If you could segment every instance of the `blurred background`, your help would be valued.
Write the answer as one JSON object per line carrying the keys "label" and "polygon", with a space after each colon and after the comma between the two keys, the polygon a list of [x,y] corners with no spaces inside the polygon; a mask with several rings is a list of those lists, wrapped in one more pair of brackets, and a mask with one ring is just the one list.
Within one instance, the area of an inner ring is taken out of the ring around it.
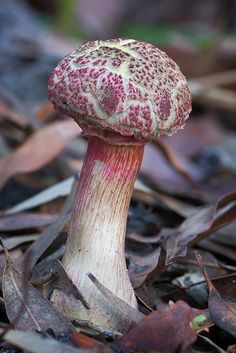
{"label": "blurred background", "polygon": [[[202,192],[208,192],[206,200],[210,201],[235,188],[236,176],[236,91],[236,0],[200,0],[193,2],[185,0],[13,0],[0,0],[0,155],[1,189],[0,208],[6,208],[27,197],[78,171],[82,165],[74,162],[76,158],[83,158],[84,148],[77,148],[78,139],[71,144],[69,140],[49,158],[34,155],[34,160],[30,161],[27,154],[32,147],[39,148],[28,140],[36,135],[46,126],[63,118],[54,112],[47,100],[47,83],[50,73],[60,59],[86,41],[93,39],[102,39],[123,36],[154,43],[178,63],[188,80],[193,99],[193,111],[184,131],[168,139],[164,139],[175,152],[167,162],[166,157],[170,153],[165,150],[165,158],[155,149],[147,147],[141,173],[156,188],[162,192],[189,198],[197,183]],[[52,149],[53,137],[49,138],[41,137],[46,150]],[[154,157],[157,163],[152,163]],[[61,167],[64,162],[66,168]],[[170,181],[172,186],[169,191]]]}
{"label": "blurred background", "polygon": [[123,36],[155,43],[166,51],[180,66],[186,77],[194,77],[235,68],[236,62],[236,2],[232,0],[200,0],[191,3],[187,0],[117,0],[1,0],[0,15],[0,45],[1,49],[0,68],[0,84],[2,88],[7,90],[28,104],[32,105],[46,99],[47,90],[46,85],[48,76],[57,61],[64,55],[85,41],[91,39],[102,39]]}

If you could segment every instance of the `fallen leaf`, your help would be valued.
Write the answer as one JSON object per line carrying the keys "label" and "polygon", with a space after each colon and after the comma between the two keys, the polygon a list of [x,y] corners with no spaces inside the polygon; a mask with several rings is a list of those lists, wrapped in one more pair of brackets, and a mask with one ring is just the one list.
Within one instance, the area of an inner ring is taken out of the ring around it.
{"label": "fallen leaf", "polygon": [[43,123],[45,123],[48,119],[50,117],[55,113],[55,111],[51,102],[48,101],[43,104],[35,111],[35,115],[37,119],[38,122],[42,124]]}
{"label": "fallen leaf", "polygon": [[[165,262],[165,249],[160,247],[160,248],[155,249],[148,253],[146,256],[128,255],[129,261],[129,274],[133,288],[137,289],[138,288],[145,282],[147,277],[151,276],[159,270],[163,271],[163,262]],[[164,250],[164,255],[163,253]]]}
{"label": "fallen leaf", "polygon": [[171,167],[181,176],[185,179],[188,184],[194,189],[200,192],[199,186],[192,176],[188,170],[188,167],[190,170],[190,166],[187,166],[187,161],[185,160],[184,162],[183,157],[184,156],[180,156],[166,141],[160,139],[155,141],[155,144],[159,149],[162,153],[165,158],[168,162]]}
{"label": "fallen leaf", "polygon": [[70,196],[68,197],[60,214],[56,221],[49,226],[49,227],[45,229],[33,244],[29,247],[25,253],[25,257],[28,259],[27,266],[29,273],[31,272],[34,266],[40,257],[47,249],[53,242],[58,236],[63,229],[66,223],[70,218],[71,212],[74,204],[74,200],[78,184],[78,178],[74,183]]}
{"label": "fallen leaf", "polygon": [[[171,166],[169,162],[165,157],[161,150],[157,148],[153,143],[149,145],[145,146],[144,153],[142,164],[140,170],[141,174],[149,178],[156,184],[170,184],[171,188],[177,187],[186,188],[187,192],[192,191],[190,186],[188,181],[178,172]],[[197,180],[200,178],[199,173],[196,167],[191,163],[186,161],[181,164],[186,165],[185,169],[187,169],[190,176],[189,170],[191,169],[191,177]],[[185,159],[184,157],[181,159]]]}
{"label": "fallen leaf", "polygon": [[46,226],[56,221],[58,217],[58,215],[54,215],[38,213],[39,214],[33,213],[20,213],[16,215],[0,215],[0,231],[13,231],[27,229],[36,228]]}
{"label": "fallen leaf", "polygon": [[223,197],[214,204],[201,207],[190,216],[179,226],[175,228],[163,228],[153,240],[161,245],[161,247],[156,249],[148,254],[148,256],[129,256],[130,263],[129,270],[133,286],[136,288],[140,287],[148,278],[148,280],[155,274],[164,270],[168,266],[182,257],[185,257],[189,246],[199,242],[213,232],[219,229],[236,218],[236,193],[234,192]]}
{"label": "fallen leaf", "polygon": [[73,325],[68,321],[57,311],[53,308],[52,304],[37,291],[13,266],[8,252],[6,248],[4,248],[6,261],[2,281],[2,288],[6,311],[9,320],[14,327],[18,329],[33,331],[35,330],[40,331],[46,331],[49,327],[56,333],[66,332],[70,333],[75,331]]}
{"label": "fallen leaf", "polygon": [[4,214],[12,214],[24,211],[43,205],[48,202],[55,200],[55,199],[60,197],[64,197],[70,194],[75,178],[74,177],[70,177],[52,186],[25,200],[5,211]]}
{"label": "fallen leaf", "polygon": [[[189,119],[184,129],[177,133],[172,136],[166,136],[162,138],[165,141],[180,155],[187,157],[192,157],[207,146],[215,144],[222,139],[225,135],[225,130],[222,126],[217,118],[215,113],[211,113],[207,112],[207,114],[203,114],[196,116],[196,119]],[[199,135],[201,137],[199,140]]]}
{"label": "fallen leaf", "polygon": [[173,229],[165,228],[161,231],[160,241],[166,241],[167,246],[166,266],[170,265],[180,257],[184,257],[186,254],[188,246],[195,244],[199,242],[213,232],[219,229],[236,218],[236,192],[232,192],[219,199],[215,204],[200,207],[200,209],[191,216],[186,219],[179,227]]}
{"label": "fallen leaf", "polygon": [[63,291],[63,293],[70,295],[74,295],[75,299],[80,300],[86,309],[90,309],[89,305],[86,300],[80,292],[79,290],[73,282],[69,277],[62,264],[59,260],[58,260],[54,262],[53,267],[53,272],[55,272],[55,274],[54,279],[50,281],[47,285],[47,291],[48,295],[47,295],[49,299],[54,289],[58,289]]}
{"label": "fallen leaf", "polygon": [[7,119],[15,124],[16,124],[21,127],[26,128],[30,126],[29,122],[26,117],[22,114],[19,114],[17,113],[7,106],[7,105],[4,101],[0,100],[0,119]]}
{"label": "fallen leaf", "polygon": [[[20,250],[22,249],[16,248],[18,249],[10,250],[9,252],[11,257],[12,263],[13,261],[14,266],[18,271],[22,271],[24,267],[24,256],[22,251]],[[5,266],[5,257],[4,253],[0,253],[0,281],[2,281],[2,278]]]}
{"label": "fallen leaf", "polygon": [[0,162],[0,190],[10,178],[18,174],[31,173],[41,168],[50,162],[72,141],[79,135],[81,130],[73,120],[67,120],[53,123],[38,130],[29,137],[27,141],[8,156],[1,159]]}
{"label": "fallen leaf", "polygon": [[157,234],[153,236],[146,236],[136,233],[129,233],[126,235],[126,239],[134,241],[139,243],[146,244],[154,244],[159,243],[160,239],[160,235],[158,234]]}
{"label": "fallen leaf", "polygon": [[73,333],[70,337],[70,338],[75,345],[80,348],[91,348],[95,346],[100,344],[100,345],[103,349],[105,345],[102,343],[93,338],[90,337],[82,333],[78,332],[77,333]]}
{"label": "fallen leaf", "polygon": [[139,179],[138,178],[135,182],[134,188],[132,196],[132,199],[140,201],[149,204],[153,206],[160,203],[169,209],[184,217],[186,217],[190,215],[195,209],[196,211],[196,207],[169,195],[165,195],[164,193],[158,192],[156,191],[144,184],[144,182]]}
{"label": "fallen leaf", "polygon": [[194,102],[204,106],[218,108],[222,109],[227,110],[232,113],[235,113],[236,109],[236,105],[235,103],[236,99],[236,95],[234,91],[229,89],[223,88],[215,87],[211,85],[207,85],[197,80],[189,80],[188,82],[189,86]]}
{"label": "fallen leaf", "polygon": [[216,289],[217,289],[221,296],[222,296],[229,299],[230,300],[235,300],[236,296],[236,272],[231,272],[233,273],[228,273],[217,278],[213,278],[212,281]]}
{"label": "fallen leaf", "polygon": [[232,222],[225,226],[220,230],[211,234],[208,238],[204,239],[199,244],[200,247],[211,251],[221,255],[227,259],[229,259],[233,261],[235,261],[236,242],[235,231],[236,233],[236,221],[232,221]]}
{"label": "fallen leaf", "polygon": [[122,300],[114,295],[111,291],[106,288],[97,280],[93,274],[89,273],[88,272],[88,276],[97,288],[102,294],[110,303],[114,307],[114,311],[119,311],[122,315],[124,323],[124,327],[127,327],[127,329],[131,327],[136,323],[143,319],[144,315],[130,306]]}
{"label": "fallen leaf", "polygon": [[211,238],[202,240],[199,244],[199,247],[217,254],[219,254],[233,261],[235,261],[235,251],[236,251],[235,247],[225,246],[221,244],[219,244],[214,240],[214,236],[211,240]]}
{"label": "fallen leaf", "polygon": [[[73,319],[73,324],[82,332],[85,334],[91,335],[95,337],[100,337],[102,336],[105,340],[105,338],[112,341],[122,336],[122,333],[117,331],[109,330],[104,329],[103,327],[93,323],[93,322],[86,320],[75,319],[74,321]],[[126,328],[124,325],[123,330]]]}
{"label": "fallen leaf", "polygon": [[[23,350],[27,351],[31,353],[51,353],[55,352],[60,353],[89,353],[89,350],[75,348],[50,338],[46,338],[38,334],[20,331],[18,330],[8,330],[4,335],[4,339],[9,343]],[[96,353],[96,351],[93,352]]]}
{"label": "fallen leaf", "polygon": [[111,347],[117,352],[131,352],[143,350],[148,351],[154,351],[160,353],[172,353],[181,352],[196,340],[196,335],[189,323],[201,312],[199,310],[193,309],[186,303],[183,301],[179,301],[174,304],[165,306],[149,314],[120,339],[111,344]]}
{"label": "fallen leaf", "polygon": [[62,245],[54,251],[49,255],[42,257],[39,262],[35,265],[32,271],[30,278],[31,281],[37,281],[48,276],[51,272],[51,270],[55,261],[63,256],[65,249],[65,245]]}
{"label": "fallen leaf", "polygon": [[198,252],[195,252],[196,259],[199,266],[206,280],[209,292],[208,303],[208,308],[210,312],[213,322],[224,330],[228,332],[236,338],[236,303],[222,298],[210,279],[203,263],[201,256]]}
{"label": "fallen leaf", "polygon": [[[9,250],[11,250],[20,245],[26,243],[31,242],[37,239],[38,235],[39,234],[31,234],[27,235],[17,236],[12,236],[4,239],[4,243],[5,247]],[[4,250],[3,249],[1,245],[0,248],[0,252]]]}

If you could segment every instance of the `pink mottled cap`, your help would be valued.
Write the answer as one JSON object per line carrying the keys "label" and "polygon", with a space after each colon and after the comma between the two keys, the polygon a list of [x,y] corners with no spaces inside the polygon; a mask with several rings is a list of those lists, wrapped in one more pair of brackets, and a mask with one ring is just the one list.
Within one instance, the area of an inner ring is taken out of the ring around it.
{"label": "pink mottled cap", "polygon": [[81,127],[86,135],[95,135],[103,138],[131,142],[144,142],[152,140],[161,135],[170,135],[183,127],[191,109],[191,98],[186,80],[176,63],[163,52],[151,44],[130,39],[120,39],[87,42],[62,60],[53,71],[49,80],[49,98],[54,105],[55,109],[71,116]]}

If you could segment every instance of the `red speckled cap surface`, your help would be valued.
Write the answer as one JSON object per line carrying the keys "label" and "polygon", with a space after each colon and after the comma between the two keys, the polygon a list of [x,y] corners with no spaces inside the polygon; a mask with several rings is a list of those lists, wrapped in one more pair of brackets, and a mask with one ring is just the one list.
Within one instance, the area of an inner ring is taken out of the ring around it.
{"label": "red speckled cap surface", "polygon": [[119,136],[123,137],[127,140],[141,142],[149,141],[161,135],[170,135],[183,127],[191,109],[191,98],[186,80],[176,63],[163,52],[151,44],[130,39],[115,39],[103,41],[91,41],[86,43],[60,61],[52,73],[49,82],[49,98],[54,105],[55,109],[74,118],[84,131],[85,135],[95,135],[111,138]]}

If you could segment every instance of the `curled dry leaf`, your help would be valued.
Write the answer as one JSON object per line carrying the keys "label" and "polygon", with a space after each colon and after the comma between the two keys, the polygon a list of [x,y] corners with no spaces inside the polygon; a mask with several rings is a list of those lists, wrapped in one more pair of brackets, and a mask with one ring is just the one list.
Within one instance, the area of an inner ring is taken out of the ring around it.
{"label": "curled dry leaf", "polygon": [[160,241],[157,241],[156,237],[153,237],[160,245],[159,249],[156,249],[147,256],[140,257],[136,256],[130,257],[130,263],[129,270],[133,286],[136,288],[140,287],[144,282],[151,279],[156,273],[161,272],[169,265],[181,257],[185,257],[189,246],[199,242],[210,234],[232,221],[235,220],[236,214],[236,192],[223,196],[219,201],[212,205],[201,207],[194,214],[190,216],[179,226],[175,228],[164,228],[158,236]]}
{"label": "curled dry leaf", "polygon": [[[147,276],[157,269],[157,267],[160,268],[159,265],[162,262],[163,258],[159,247],[150,252],[145,256],[141,256],[129,254],[128,256],[129,262],[129,274],[133,288],[137,289],[138,288],[143,284]],[[165,262],[165,257],[164,260]]]}
{"label": "curled dry leaf", "polygon": [[219,229],[235,219],[236,215],[236,191],[226,195],[219,199],[215,204],[202,207],[195,213],[184,221],[179,227],[172,229],[169,228],[163,229],[160,238],[161,241],[166,241],[166,250],[167,254],[165,262],[166,266],[174,262],[177,258],[186,256],[187,248],[190,245],[196,244],[213,232]]}
{"label": "curled dry leaf", "polygon": [[80,134],[80,130],[73,120],[69,120],[67,121],[62,121],[54,123],[42,128],[31,135],[25,143],[8,156],[0,160],[0,190],[10,178],[18,174],[30,173],[36,171],[50,162],[74,139]]}
{"label": "curled dry leaf", "polygon": [[195,252],[196,259],[199,266],[206,280],[209,292],[208,305],[209,310],[213,321],[216,325],[228,332],[236,338],[236,303],[222,298],[210,279],[203,263],[201,256],[198,252]]}
{"label": "curled dry leaf", "polygon": [[13,266],[8,251],[4,247],[6,262],[3,274],[2,283],[3,296],[6,310],[9,320],[14,327],[21,330],[38,331],[44,331],[50,328],[56,333],[66,332],[70,333],[75,331],[73,325],[68,321],[58,312],[53,308],[52,304],[37,291]]}
{"label": "curled dry leaf", "polygon": [[148,351],[155,351],[159,353],[172,353],[181,352],[196,340],[196,335],[190,325],[191,320],[200,313],[200,311],[192,308],[186,303],[182,301],[178,301],[177,303],[167,306],[162,307],[156,311],[149,314],[126,334],[122,338],[111,344],[111,347],[117,352],[131,352],[143,350]]}

